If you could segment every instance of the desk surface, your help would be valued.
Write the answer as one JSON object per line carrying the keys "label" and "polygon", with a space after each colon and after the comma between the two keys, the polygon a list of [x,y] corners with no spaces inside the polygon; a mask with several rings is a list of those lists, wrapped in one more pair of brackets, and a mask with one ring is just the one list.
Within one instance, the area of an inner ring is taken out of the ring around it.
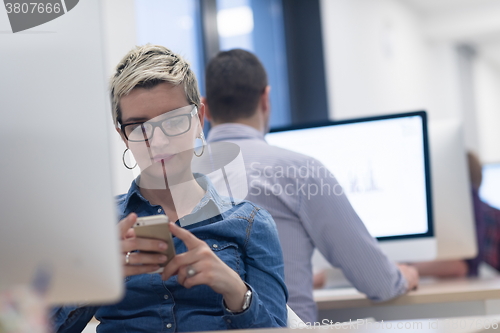
{"label": "desk surface", "polygon": [[[476,317],[445,318],[430,320],[425,319],[419,320],[414,320],[379,322],[373,322],[361,324],[351,323],[344,323],[344,325],[339,323],[338,327],[334,326],[311,326],[306,329],[337,331],[346,332],[380,333],[393,332],[449,333],[471,333],[490,332],[491,328],[498,330],[500,327],[499,323],[500,321],[500,316],[478,316]],[[237,331],[225,331],[228,333],[297,333],[297,328],[282,328],[280,329],[239,330]]]}
{"label": "desk surface", "polygon": [[[372,322],[358,323],[354,322],[349,325],[348,323],[331,326],[310,326],[306,329],[323,330],[326,329],[335,331],[350,332],[381,333],[389,331],[392,332],[401,332],[454,333],[478,333],[490,328],[499,328],[500,316],[478,316],[474,317],[467,317],[449,318],[426,320],[428,319],[379,322],[378,323]],[[296,333],[298,328],[261,329],[253,330],[217,331],[219,332],[236,333]],[[95,333],[95,325],[90,325],[81,333]],[[301,327],[306,328],[306,326]]]}
{"label": "desk surface", "polygon": [[395,305],[402,305],[453,302],[462,302],[492,299],[500,299],[500,277],[486,279],[470,278],[443,280],[432,280],[422,281],[418,289],[395,299],[385,302],[375,303],[367,299],[365,295],[360,293],[355,288],[333,289],[318,290],[314,291],[314,298],[320,310],[325,309],[356,308],[365,307]]}

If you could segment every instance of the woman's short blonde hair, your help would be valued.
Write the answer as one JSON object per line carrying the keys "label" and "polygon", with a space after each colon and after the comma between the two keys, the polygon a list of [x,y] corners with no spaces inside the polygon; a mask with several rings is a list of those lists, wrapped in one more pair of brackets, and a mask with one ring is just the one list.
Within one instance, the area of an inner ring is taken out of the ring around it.
{"label": "woman's short blonde hair", "polygon": [[120,99],[131,92],[135,88],[152,88],[161,83],[165,82],[175,85],[183,84],[187,100],[191,104],[200,105],[200,95],[196,78],[189,65],[183,58],[163,46],[147,44],[143,46],[138,46],[128,52],[116,67],[116,71],[110,81],[110,87],[112,110],[112,118],[116,127],[121,121]]}

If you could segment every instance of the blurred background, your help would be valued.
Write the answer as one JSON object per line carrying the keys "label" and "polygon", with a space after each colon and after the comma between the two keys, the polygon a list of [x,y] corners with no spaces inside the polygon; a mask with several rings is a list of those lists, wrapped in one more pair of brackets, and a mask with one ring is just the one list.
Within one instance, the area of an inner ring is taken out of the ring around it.
{"label": "blurred background", "polygon": [[[204,90],[204,65],[218,51],[239,47],[256,53],[266,68],[272,88],[272,127],[329,119],[336,120],[371,115],[419,110],[426,110],[431,121],[458,117],[464,121],[467,148],[479,153],[480,159],[492,168],[500,161],[500,0],[138,0],[103,0],[107,73],[111,75],[113,68],[125,53],[135,45],[150,43],[161,44],[188,58],[198,78],[202,94]],[[115,137],[116,165],[116,193],[124,193],[132,176],[120,163],[124,145]]]}

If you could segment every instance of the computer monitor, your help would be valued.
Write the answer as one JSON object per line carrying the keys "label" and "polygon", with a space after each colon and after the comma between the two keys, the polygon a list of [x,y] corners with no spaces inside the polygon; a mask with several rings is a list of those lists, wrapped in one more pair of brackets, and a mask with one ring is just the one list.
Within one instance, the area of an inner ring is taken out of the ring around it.
{"label": "computer monitor", "polygon": [[43,25],[24,32],[12,33],[6,12],[0,10],[0,108],[1,112],[0,131],[0,184],[2,192],[0,203],[0,290],[20,284],[29,284],[41,266],[52,275],[47,298],[51,304],[116,301],[121,297],[123,286],[116,209],[112,191],[108,137],[111,127],[104,63],[99,0],[85,0],[78,3],[71,11]]}
{"label": "computer monitor", "polygon": [[378,239],[383,250],[394,261],[410,261],[433,260],[436,255],[436,242],[433,229],[432,203],[429,154],[427,136],[426,113],[422,111],[409,113],[339,121],[309,126],[300,126],[273,130],[265,137],[269,144],[314,157],[325,165],[338,180],[353,207],[372,235]]}
{"label": "computer monitor", "polygon": [[481,185],[480,190],[480,196],[483,201],[487,203],[491,206],[500,209],[500,163],[488,163],[483,166],[482,171],[483,176]]}
{"label": "computer monitor", "polygon": [[434,220],[435,232],[438,246],[436,259],[444,260],[472,258],[477,255],[476,233],[474,219],[472,197],[472,188],[468,168],[463,127],[460,120],[449,119],[429,122],[429,135],[431,160]]}

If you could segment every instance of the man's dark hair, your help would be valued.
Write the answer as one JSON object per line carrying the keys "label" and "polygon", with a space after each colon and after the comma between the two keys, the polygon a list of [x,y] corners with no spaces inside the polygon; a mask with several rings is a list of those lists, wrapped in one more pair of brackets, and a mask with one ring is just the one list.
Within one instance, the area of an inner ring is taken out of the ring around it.
{"label": "man's dark hair", "polygon": [[206,93],[207,103],[214,122],[232,122],[244,118],[249,118],[255,113],[259,100],[267,85],[267,74],[262,64],[256,56],[249,52],[241,49],[235,49],[218,53],[209,63],[206,69]]}

